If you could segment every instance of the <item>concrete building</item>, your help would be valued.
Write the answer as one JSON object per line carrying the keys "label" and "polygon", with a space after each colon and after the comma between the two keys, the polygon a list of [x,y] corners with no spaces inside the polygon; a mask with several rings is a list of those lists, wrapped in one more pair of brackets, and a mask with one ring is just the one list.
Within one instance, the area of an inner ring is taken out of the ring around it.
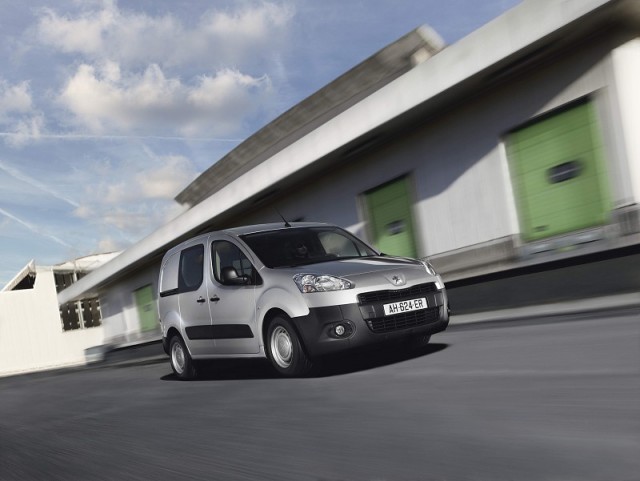
{"label": "concrete building", "polygon": [[199,233],[236,225],[279,220],[276,209],[289,220],[327,221],[343,226],[388,253],[430,258],[449,281],[632,245],[640,243],[640,138],[633,133],[640,131],[640,2],[629,0],[524,0],[521,4],[452,45],[445,47],[436,33],[426,28],[417,29],[358,65],[257,132],[215,164],[176,197],[190,207],[186,212],[59,294],[61,305],[87,296],[100,296],[106,341],[119,344],[155,338],[160,333],[153,318],[160,258],[172,245]]}
{"label": "concrete building", "polygon": [[94,269],[114,258],[118,253],[89,256],[54,266],[38,266],[32,261],[15,276],[0,292],[0,376],[84,364],[86,360],[85,350],[104,343],[104,334],[98,297],[84,297],[78,300],[58,305],[57,293],[68,287]]}

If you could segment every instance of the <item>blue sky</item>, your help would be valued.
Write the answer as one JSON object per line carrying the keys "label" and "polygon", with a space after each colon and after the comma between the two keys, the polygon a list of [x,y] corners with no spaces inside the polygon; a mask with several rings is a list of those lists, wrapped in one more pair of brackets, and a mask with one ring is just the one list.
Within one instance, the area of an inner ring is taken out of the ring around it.
{"label": "blue sky", "polygon": [[449,45],[520,2],[516,0],[276,0],[268,1],[143,0],[29,1],[0,0],[0,271],[0,288],[32,258],[40,265],[51,265],[88,254],[125,249],[182,211],[172,198],[200,173],[265,124],[381,48],[424,23],[435,29]]}

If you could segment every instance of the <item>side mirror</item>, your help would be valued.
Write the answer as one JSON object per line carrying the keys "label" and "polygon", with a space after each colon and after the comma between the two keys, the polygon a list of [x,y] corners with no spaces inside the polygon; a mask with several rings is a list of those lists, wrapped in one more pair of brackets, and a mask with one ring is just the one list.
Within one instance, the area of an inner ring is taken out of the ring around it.
{"label": "side mirror", "polygon": [[230,266],[222,268],[221,274],[221,279],[224,284],[233,285],[246,285],[249,281],[249,276],[239,276],[235,268]]}

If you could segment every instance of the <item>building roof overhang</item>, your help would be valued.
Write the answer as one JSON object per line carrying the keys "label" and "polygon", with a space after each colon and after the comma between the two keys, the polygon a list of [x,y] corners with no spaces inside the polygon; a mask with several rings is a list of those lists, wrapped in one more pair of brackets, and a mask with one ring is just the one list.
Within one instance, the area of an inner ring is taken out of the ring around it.
{"label": "building roof overhang", "polygon": [[525,0],[522,3],[376,90],[349,107],[321,123],[293,142],[274,152],[231,180],[218,190],[111,261],[63,291],[57,296],[60,303],[92,295],[142,265],[159,260],[167,249],[184,239],[205,231],[213,219],[221,219],[238,209],[245,208],[271,192],[331,162],[343,161],[379,141],[385,134],[420,117],[441,110],[464,94],[489,83],[502,81],[540,58],[554,54],[562,45],[616,24],[630,24],[636,27],[640,21],[640,2],[632,0]]}
{"label": "building roof overhang", "polygon": [[0,291],[1,292],[8,292],[13,290],[28,276],[36,274],[36,267],[35,262],[36,261],[32,260],[27,263],[27,265],[20,270]]}
{"label": "building roof overhang", "polygon": [[444,42],[437,33],[428,27],[424,26],[415,29],[371,56],[293,107],[259,130],[210,167],[178,194],[175,200],[181,204],[196,205],[222,188],[230,181],[240,176],[282,149],[298,140],[316,128],[408,71],[417,64],[426,60],[444,48]]}

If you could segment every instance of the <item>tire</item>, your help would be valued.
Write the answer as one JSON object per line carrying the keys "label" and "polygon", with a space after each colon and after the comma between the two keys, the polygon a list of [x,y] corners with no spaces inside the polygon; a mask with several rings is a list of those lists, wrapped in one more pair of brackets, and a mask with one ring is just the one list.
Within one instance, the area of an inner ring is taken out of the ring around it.
{"label": "tire", "polygon": [[171,366],[175,375],[181,380],[187,380],[194,379],[197,375],[194,362],[191,357],[182,339],[177,334],[171,338],[169,345],[169,353]]}
{"label": "tire", "polygon": [[297,334],[291,322],[287,319],[278,315],[271,322],[267,330],[267,336],[265,345],[268,356],[275,370],[283,376],[288,377],[300,377],[309,374],[312,370],[313,364],[307,355]]}

